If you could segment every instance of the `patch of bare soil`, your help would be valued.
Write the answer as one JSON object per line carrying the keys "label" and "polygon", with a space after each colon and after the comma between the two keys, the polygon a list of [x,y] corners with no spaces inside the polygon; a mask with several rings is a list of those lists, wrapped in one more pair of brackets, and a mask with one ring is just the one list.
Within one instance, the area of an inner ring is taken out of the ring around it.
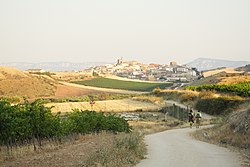
{"label": "patch of bare soil", "polygon": [[83,166],[86,162],[89,157],[90,156],[101,147],[108,144],[113,136],[113,134],[104,133],[106,134],[92,135],[86,135],[81,137],[73,143],[68,142],[64,144],[57,146],[44,148],[39,150],[35,152],[31,151],[28,153],[16,156],[9,157],[2,162],[0,162],[0,167],[12,167],[16,166],[23,167],[46,167],[55,166],[60,167],[79,166]]}
{"label": "patch of bare soil", "polygon": [[63,85],[62,84],[58,84],[57,87],[55,94],[55,97],[58,98],[66,97],[81,96],[91,94],[103,93],[102,91],[87,89],[71,86]]}

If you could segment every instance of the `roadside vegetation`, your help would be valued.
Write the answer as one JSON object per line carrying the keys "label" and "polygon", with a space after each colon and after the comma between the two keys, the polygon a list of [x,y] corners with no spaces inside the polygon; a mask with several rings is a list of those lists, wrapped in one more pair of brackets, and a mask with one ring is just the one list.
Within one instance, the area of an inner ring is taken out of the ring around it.
{"label": "roadside vegetation", "polygon": [[240,82],[242,83],[234,84],[226,84],[228,85],[222,84],[224,85],[216,84],[207,85],[193,86],[187,86],[186,89],[196,91],[213,91],[213,90],[224,93],[229,93],[239,95],[239,96],[250,97],[250,82]]}
{"label": "roadside vegetation", "polygon": [[235,110],[242,107],[245,104],[249,103],[250,99],[246,97],[234,96],[236,95],[218,94],[217,92],[213,91],[206,91],[204,90],[200,92],[189,90],[167,90],[155,89],[153,92],[155,95],[163,97],[167,100],[174,100],[184,104],[188,106],[201,111],[202,112],[207,113],[213,115],[222,115],[220,114],[226,115]]}
{"label": "roadside vegetation", "polygon": [[75,97],[56,98],[45,98],[43,99],[44,103],[56,103],[73,102],[89,102],[90,100],[90,99],[94,101],[98,101],[113,100],[118,100],[128,98],[134,97],[136,95],[128,94],[114,94],[104,93],[100,93],[98,94],[94,94],[86,95]]}
{"label": "roadside vegetation", "polygon": [[137,132],[132,132],[134,133],[125,134],[125,133],[112,137],[108,142],[104,144],[88,157],[85,164],[82,166],[91,167],[102,166],[115,167],[119,166],[123,167],[128,166],[133,166],[138,163],[141,159],[143,159],[146,153],[146,147],[143,141],[144,137],[141,133]]}
{"label": "roadside vegetation", "polygon": [[167,87],[172,86],[172,83],[155,83],[139,82],[127,81],[112,79],[106,78],[102,78],[98,77],[90,80],[80,81],[76,81],[72,83],[74,83],[89,86],[99,87],[106,88],[119,89],[137,91],[152,91],[153,89],[158,87],[163,89]]}
{"label": "roadside vegetation", "polygon": [[0,101],[0,145],[2,146],[6,146],[8,152],[11,151],[14,146],[19,146],[27,144],[32,144],[35,151],[38,147],[42,147],[43,141],[53,141],[55,140],[59,142],[66,137],[71,137],[77,135],[82,135],[90,133],[98,133],[102,131],[121,132],[130,132],[131,129],[127,121],[122,118],[117,117],[111,114],[105,115],[102,113],[98,113],[90,111],[83,111],[77,110],[62,117],[60,117],[60,113],[53,115],[50,108],[44,107],[39,100],[32,103],[27,102],[22,104],[12,105],[8,102],[4,101]]}
{"label": "roadside vegetation", "polygon": [[[62,116],[60,113],[52,114],[51,108],[43,106],[43,100],[37,100],[31,103],[27,102],[16,104],[17,105],[12,104],[6,100],[2,100],[0,103],[0,158],[0,165],[9,164],[16,165],[13,160],[16,158],[17,162],[21,164],[26,164],[25,155],[28,155],[30,163],[34,165],[38,163],[36,159],[40,156],[39,153],[31,153],[39,151],[40,153],[44,150],[50,151],[53,156],[57,156],[61,152],[53,154],[62,148],[74,147],[75,144],[71,145],[73,143],[77,143],[78,147],[83,149],[82,150],[75,148],[72,153],[75,151],[81,156],[83,151],[87,154],[83,158],[74,163],[81,166],[96,166],[96,165],[113,167],[118,166],[132,166],[139,162],[146,154],[146,147],[143,141],[143,133],[133,130],[132,128],[126,120],[113,114],[91,111],[84,111],[76,109],[71,113]],[[41,166],[45,166],[49,162],[52,166],[60,162],[45,159],[50,158],[46,156],[42,158],[45,160],[39,162]],[[88,150],[90,143],[96,140],[100,141],[92,149]],[[84,139],[91,134],[92,134],[91,140]],[[33,151],[28,148],[33,147]],[[83,138],[85,141],[80,142]]]}
{"label": "roadside vegetation", "polygon": [[141,96],[136,96],[131,99],[144,102],[147,102],[155,104],[164,104],[164,99],[162,97],[158,97],[153,95],[139,95]]}

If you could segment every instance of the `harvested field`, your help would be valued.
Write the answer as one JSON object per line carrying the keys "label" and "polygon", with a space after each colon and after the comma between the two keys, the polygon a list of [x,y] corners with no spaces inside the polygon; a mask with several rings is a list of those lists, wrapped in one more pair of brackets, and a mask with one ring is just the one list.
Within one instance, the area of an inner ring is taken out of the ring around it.
{"label": "harvested field", "polygon": [[[138,111],[138,110],[142,111],[155,110],[159,110],[161,107],[157,105],[151,103],[143,102],[138,101],[129,99],[125,99],[121,100],[114,100],[100,101],[96,101],[93,107],[93,110],[97,111],[106,112],[127,112]],[[68,112],[72,112],[72,109],[76,109],[77,108],[83,110],[91,110],[91,105],[88,103],[90,102],[70,102],[66,103],[50,103],[45,105],[48,107],[55,106],[52,108],[52,112],[61,112],[63,113]]]}
{"label": "harvested field", "polygon": [[94,94],[103,93],[103,91],[98,91],[98,90],[82,88],[78,87],[70,86],[59,84],[58,83],[57,88],[55,94],[55,98],[70,97],[81,96],[90,94]]}
{"label": "harvested field", "polygon": [[203,73],[204,77],[206,77],[217,74],[222,72],[231,73],[243,73],[241,71],[237,71],[233,68],[223,68],[225,69],[214,70],[208,71]]}

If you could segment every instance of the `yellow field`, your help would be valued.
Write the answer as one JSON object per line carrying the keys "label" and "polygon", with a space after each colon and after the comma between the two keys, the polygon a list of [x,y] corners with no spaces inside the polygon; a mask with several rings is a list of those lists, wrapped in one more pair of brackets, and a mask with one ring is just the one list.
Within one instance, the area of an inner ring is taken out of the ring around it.
{"label": "yellow field", "polygon": [[[101,112],[130,112],[138,110],[144,110],[142,111],[153,110],[159,110],[161,107],[157,105],[150,103],[138,101],[130,99],[125,99],[121,100],[114,100],[100,101],[96,101],[93,107],[93,110]],[[91,110],[91,105],[88,103],[90,102],[70,102],[66,103],[50,103],[45,105],[48,107],[55,106],[52,108],[52,112],[61,112],[63,113],[68,112],[72,112],[72,109],[90,110]]]}
{"label": "yellow field", "polygon": [[246,76],[238,76],[228,77],[224,77],[220,78],[223,79],[218,83],[221,84],[234,84],[242,82],[249,82],[250,80],[250,75]]}
{"label": "yellow field", "polygon": [[208,71],[203,73],[204,77],[206,77],[217,74],[222,72],[231,73],[243,73],[240,71],[235,71],[235,69],[233,68],[227,68],[223,69],[215,70]]}

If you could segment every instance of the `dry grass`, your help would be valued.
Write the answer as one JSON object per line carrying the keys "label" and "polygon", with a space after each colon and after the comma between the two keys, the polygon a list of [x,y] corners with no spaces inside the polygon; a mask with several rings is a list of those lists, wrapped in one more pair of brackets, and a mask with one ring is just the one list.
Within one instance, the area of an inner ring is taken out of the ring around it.
{"label": "dry grass", "polygon": [[222,72],[231,73],[243,73],[239,71],[235,71],[235,69],[233,68],[223,68],[225,69],[214,70],[208,71],[203,73],[204,77],[206,77],[214,75]]}
{"label": "dry grass", "polygon": [[70,81],[83,80],[91,79],[93,78],[90,74],[83,72],[52,72],[56,75],[52,75],[52,78],[57,79],[55,80],[65,81],[72,82]]}
{"label": "dry grass", "polygon": [[[102,132],[104,133],[86,135],[82,136],[78,136],[76,140],[74,139],[65,141],[59,144],[53,143],[55,144],[50,143],[35,152],[29,148],[30,146],[18,148],[13,149],[12,153],[8,155],[1,154],[0,159],[0,166],[3,167],[17,166],[24,167],[31,167],[36,166],[40,167],[57,166],[90,166],[95,163],[102,162],[111,164],[119,162],[124,156],[128,160],[126,165],[131,164],[132,161],[135,162],[139,159],[144,156],[145,152],[145,148],[143,144],[143,136],[134,133],[130,134],[123,134],[125,133],[118,134],[108,133]],[[126,150],[127,146],[134,146],[135,144],[136,148]],[[119,157],[120,159],[114,159],[114,155],[117,158]],[[123,163],[118,166],[125,166]],[[116,149],[121,147],[121,150]],[[125,139],[130,139],[128,141]],[[116,152],[112,152],[112,150]],[[126,157],[130,156],[129,158]]]}
{"label": "dry grass", "polygon": [[221,77],[221,82],[220,80],[219,84],[227,84],[225,85],[230,84],[236,84],[242,82],[249,82],[250,80],[250,75],[242,75],[244,76],[239,76],[225,77]]}
{"label": "dry grass", "polygon": [[55,91],[56,87],[55,89],[54,83],[43,78],[31,77],[24,77],[26,78],[10,79],[5,79],[0,81],[0,95],[3,96],[25,96],[29,98],[38,97],[46,97],[54,95]]}
{"label": "dry grass", "polygon": [[[121,100],[114,100],[100,101],[96,101],[93,107],[93,110],[97,111],[106,112],[125,112],[140,111],[159,110],[161,107],[157,105],[150,103],[144,102],[128,99],[125,99]],[[52,112],[63,112],[61,113],[68,112],[72,112],[72,109],[79,108],[77,109],[84,110],[91,110],[91,105],[88,103],[90,102],[70,102],[66,103],[50,103],[45,105],[48,107],[55,106],[52,108]]]}
{"label": "dry grass", "polygon": [[19,78],[28,77],[25,73],[21,71],[14,68],[2,66],[0,66],[0,79],[6,79]]}
{"label": "dry grass", "polygon": [[124,167],[134,166],[137,163],[145,156],[146,152],[146,146],[143,141],[143,137],[144,138],[142,134],[138,132],[133,132],[129,134],[122,134],[115,136],[107,143],[103,144],[98,150],[89,156],[84,166],[93,167],[99,166],[102,167],[102,166],[115,167],[119,166]]}
{"label": "dry grass", "polygon": [[156,105],[160,104],[163,104],[164,100],[163,97],[159,97],[151,95],[152,96],[142,96],[134,97],[131,99],[144,102],[154,103],[152,104],[158,104]]}
{"label": "dry grass", "polygon": [[39,76],[35,76],[27,74],[19,70],[13,68],[7,67],[0,67],[0,96],[19,96],[21,97],[25,96],[29,98],[40,97],[46,97],[54,95],[56,87],[55,86],[55,81],[52,80],[45,77]]}

